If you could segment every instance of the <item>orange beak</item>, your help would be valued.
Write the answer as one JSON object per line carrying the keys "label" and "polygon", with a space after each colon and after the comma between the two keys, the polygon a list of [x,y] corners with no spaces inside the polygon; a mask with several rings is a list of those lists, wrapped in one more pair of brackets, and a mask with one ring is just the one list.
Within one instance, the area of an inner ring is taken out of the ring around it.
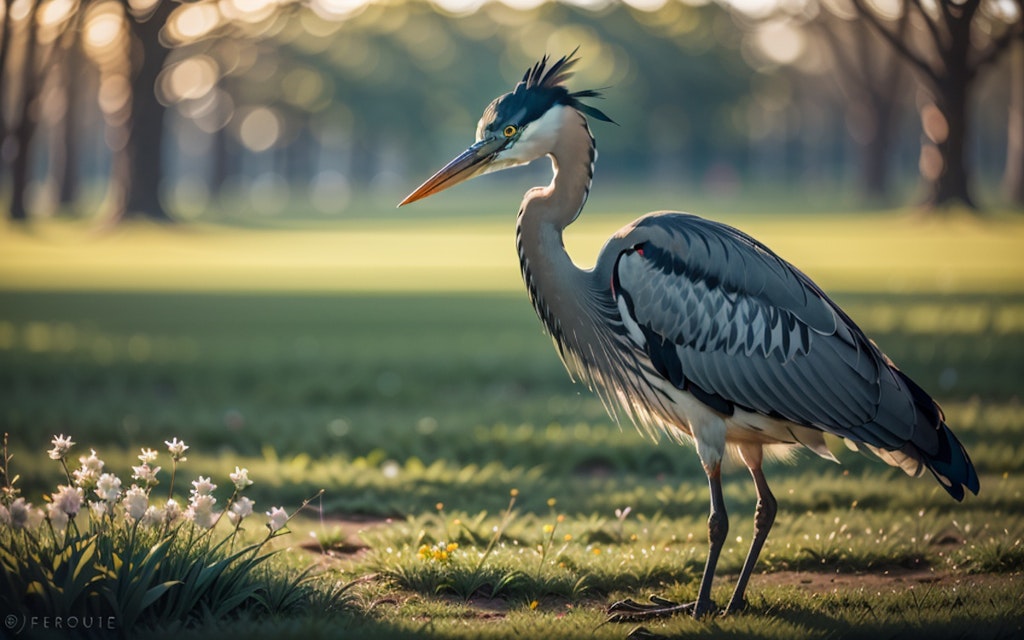
{"label": "orange beak", "polygon": [[487,139],[475,143],[447,164],[401,201],[399,207],[411,203],[449,188],[477,176],[487,172],[489,167],[497,152],[505,146],[503,140]]}

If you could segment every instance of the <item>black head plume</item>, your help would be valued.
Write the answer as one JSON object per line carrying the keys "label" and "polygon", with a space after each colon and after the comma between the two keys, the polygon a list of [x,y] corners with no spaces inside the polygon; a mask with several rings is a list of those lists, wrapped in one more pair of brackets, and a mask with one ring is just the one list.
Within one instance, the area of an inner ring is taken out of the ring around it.
{"label": "black head plume", "polygon": [[512,91],[498,98],[490,104],[485,112],[482,122],[498,127],[513,120],[517,120],[516,125],[524,125],[537,119],[555,105],[570,106],[593,118],[614,124],[613,120],[600,110],[583,102],[582,98],[601,98],[601,93],[596,90],[584,90],[571,93],[564,83],[573,76],[572,68],[580,58],[576,58],[577,49],[548,66],[550,56],[546,55],[525,72],[522,79]]}

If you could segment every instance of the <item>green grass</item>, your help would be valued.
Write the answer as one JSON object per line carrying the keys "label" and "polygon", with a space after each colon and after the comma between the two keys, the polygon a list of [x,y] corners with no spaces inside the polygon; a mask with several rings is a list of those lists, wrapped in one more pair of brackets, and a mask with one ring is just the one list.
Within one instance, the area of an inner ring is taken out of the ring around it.
{"label": "green grass", "polygon": [[[298,502],[324,488],[322,517],[297,520],[292,542],[329,551],[320,555],[296,547],[281,556],[291,568],[315,567],[331,583],[361,578],[352,607],[328,617],[307,615],[206,621],[193,632],[322,637],[622,637],[633,627],[601,624],[603,606],[615,599],[656,593],[678,599],[694,597],[706,546],[707,488],[693,449],[644,440],[627,424],[616,426],[590,391],[569,381],[518,284],[509,218],[419,220],[402,210],[401,224],[360,218],[305,231],[205,228],[166,232],[142,228],[86,240],[81,230],[47,226],[31,235],[0,231],[0,426],[9,433],[25,493],[37,498],[61,477],[44,452],[53,433],[70,433],[126,476],[137,449],[179,436],[193,446],[182,473],[211,475],[225,485],[234,465],[249,467],[257,511]],[[1024,627],[1024,407],[1020,407],[1024,353],[1024,227],[1016,220],[917,224],[909,218],[844,216],[827,219],[743,217],[734,220],[817,278],[896,362],[942,402],[950,425],[964,442],[981,474],[982,494],[957,505],[930,477],[915,479],[833,443],[841,467],[806,454],[767,468],[781,511],[750,588],[751,614],[699,622],[683,619],[645,624],[653,633],[702,637],[870,637],[903,635],[1013,637]],[[721,563],[722,577],[737,572],[750,537],[754,492],[745,471],[732,465],[725,485],[732,529]],[[593,255],[598,239],[614,228],[611,217],[598,215],[576,239],[579,255]],[[423,561],[416,551],[442,540],[460,544],[447,563]],[[834,589],[806,586],[798,573],[841,578]],[[716,581],[715,598],[728,599],[731,577]],[[503,534],[481,564],[496,526]],[[510,515],[503,517],[512,488],[519,492]],[[375,266],[397,260],[400,266],[381,272]]]}
{"label": "green grass", "polygon": [[[488,199],[508,204],[498,212],[471,215],[473,198],[458,193],[397,210],[378,202],[368,213],[326,221],[299,220],[284,228],[232,227],[202,224],[171,230],[143,225],[103,230],[83,223],[41,222],[27,231],[0,226],[0,287],[8,290],[312,292],[346,293],[419,292],[520,292],[522,286],[514,245],[514,210],[519,197],[500,190]],[[750,233],[809,274],[827,290],[883,292],[1020,292],[1024,255],[1019,249],[1024,235],[1024,217],[998,214],[983,220],[955,214],[936,220],[924,220],[907,212],[846,214],[817,217],[809,215],[727,214],[715,217]],[[635,217],[618,199],[598,199],[566,233],[566,246],[580,265],[592,265],[605,238]],[[635,213],[668,205],[676,199],[658,193],[636,198],[649,204]]]}

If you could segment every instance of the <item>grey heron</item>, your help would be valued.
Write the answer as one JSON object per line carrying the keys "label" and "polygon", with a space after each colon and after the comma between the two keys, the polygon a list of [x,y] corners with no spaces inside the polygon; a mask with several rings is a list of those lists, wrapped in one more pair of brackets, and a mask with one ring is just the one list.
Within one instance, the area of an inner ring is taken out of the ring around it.
{"label": "grey heron", "polygon": [[609,607],[614,620],[629,620],[688,612],[697,618],[717,609],[710,594],[717,561],[729,528],[722,490],[721,465],[726,452],[736,454],[752,475],[757,497],[752,541],[726,612],[742,610],[747,583],[776,515],[777,505],[762,470],[763,456],[801,446],[834,461],[822,434],[832,434],[913,476],[929,470],[953,499],[963,500],[965,487],[977,495],[980,481],[966,451],[945,423],[942,409],[924,390],[899,369],[809,277],[750,236],[730,226],[685,213],[661,212],[644,215],[615,233],[602,248],[593,269],[577,268],[563,245],[563,231],[578,217],[588,197],[597,154],[588,119],[612,122],[603,112],[583,101],[600,95],[592,90],[571,92],[565,84],[577,59],[574,52],[550,64],[547,56],[529,68],[514,89],[491,102],[478,123],[475,142],[400,202],[405,205],[480,175],[550,157],[554,175],[550,185],[527,190],[517,217],[516,244],[528,295],[570,374],[594,387],[613,416],[622,411],[644,432],[692,440],[708,480],[710,493],[709,550],[696,601],[680,605],[655,597],[649,605],[626,600]]}

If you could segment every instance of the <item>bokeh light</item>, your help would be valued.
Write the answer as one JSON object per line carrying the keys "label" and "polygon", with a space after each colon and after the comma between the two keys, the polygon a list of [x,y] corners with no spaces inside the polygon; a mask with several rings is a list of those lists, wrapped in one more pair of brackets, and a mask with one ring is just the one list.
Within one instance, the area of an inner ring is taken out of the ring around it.
{"label": "bokeh light", "polygon": [[62,32],[57,28],[71,16],[76,7],[77,3],[73,0],[50,0],[42,5],[39,14],[39,23],[42,28],[40,31],[40,41],[47,44]]}
{"label": "bokeh light", "polygon": [[947,139],[949,130],[947,120],[938,107],[932,103],[928,103],[921,108],[921,116],[922,128],[928,139],[937,144],[941,144]]}
{"label": "bokeh light", "polygon": [[805,51],[806,43],[806,37],[803,30],[796,25],[792,20],[783,19],[770,21],[759,24],[754,33],[755,42],[760,53],[773,63],[783,65],[791,64],[798,60]]}
{"label": "bokeh light", "polygon": [[623,0],[626,4],[638,10],[648,12],[660,11],[666,4],[668,0]]}
{"label": "bokeh light", "polygon": [[221,24],[222,16],[216,5],[209,3],[194,3],[182,5],[173,15],[167,26],[168,32],[172,39],[178,42],[185,42],[197,40],[209,34]]}
{"label": "bokeh light", "polygon": [[227,20],[233,20],[251,23],[257,23],[272,17],[277,8],[277,0],[219,0],[218,5],[220,11]]}
{"label": "bokeh light", "polygon": [[213,90],[218,80],[219,71],[216,62],[208,56],[198,55],[186,59],[165,69],[158,80],[158,87],[161,97],[165,103],[170,104],[185,100],[195,100],[203,97]]}
{"label": "bokeh light", "polygon": [[101,2],[90,9],[85,19],[83,35],[83,45],[85,50],[93,59],[102,64],[120,56],[127,43],[127,30],[121,6],[115,2]]}
{"label": "bokeh light", "polygon": [[329,20],[333,19],[335,20],[355,15],[367,7],[368,0],[310,0],[309,5],[312,11],[321,17]]}
{"label": "bokeh light", "polygon": [[112,73],[104,76],[100,83],[98,98],[98,104],[103,112],[108,118],[127,111],[126,107],[131,96],[131,87],[127,76],[117,73]]}
{"label": "bokeh light", "polygon": [[280,118],[275,111],[268,107],[260,106],[251,109],[242,116],[238,132],[241,142],[250,150],[256,152],[266,151],[275,145],[282,133],[282,126]]}
{"label": "bokeh light", "polygon": [[[869,6],[884,20],[894,20],[898,18],[903,10],[904,0],[865,0],[865,3]],[[937,6],[932,3],[924,3],[925,10],[937,9]],[[939,0],[943,2],[948,0]]]}
{"label": "bokeh light", "polygon": [[345,210],[351,198],[351,187],[348,179],[343,173],[332,170],[325,170],[317,174],[313,180],[310,195],[311,203],[315,209],[324,214],[338,214]]}

